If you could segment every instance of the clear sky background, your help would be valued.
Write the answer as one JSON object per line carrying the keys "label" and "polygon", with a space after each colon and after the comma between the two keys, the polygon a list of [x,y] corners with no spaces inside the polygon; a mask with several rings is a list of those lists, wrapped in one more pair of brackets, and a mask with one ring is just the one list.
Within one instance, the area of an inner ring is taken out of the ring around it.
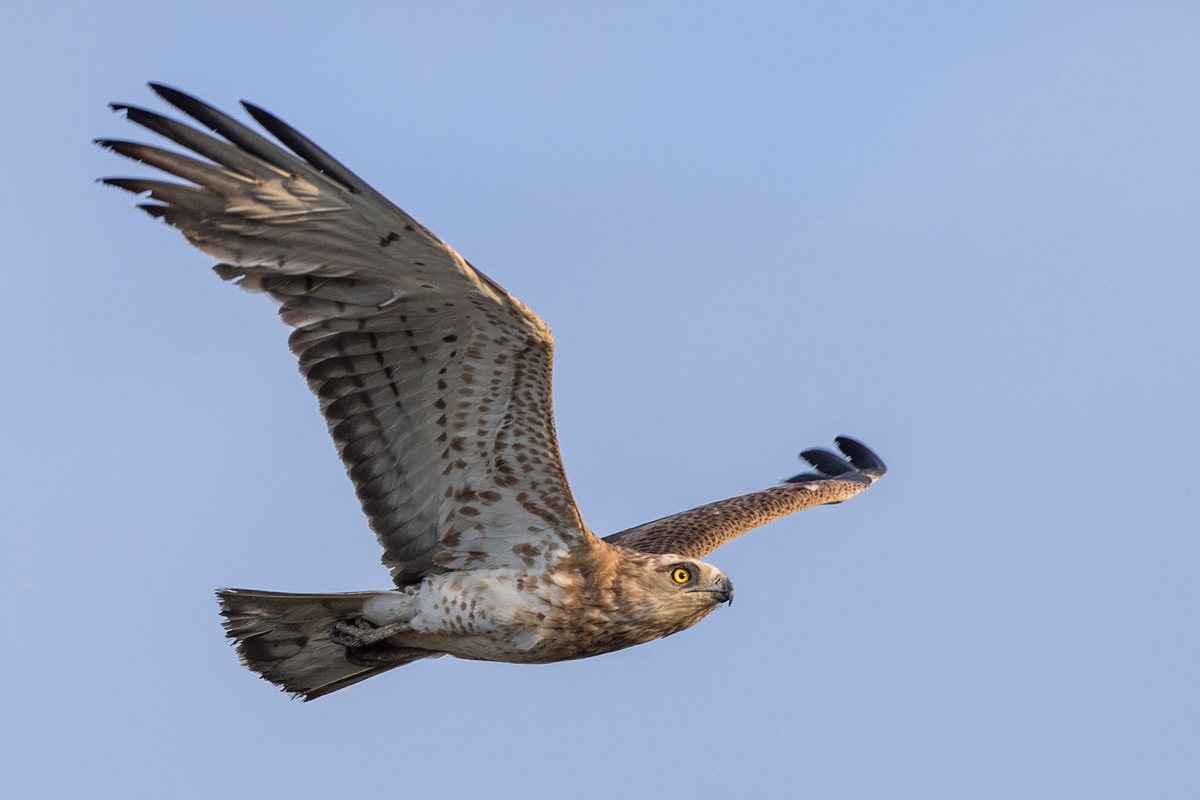
{"label": "clear sky background", "polygon": [[[0,297],[0,602],[5,611],[0,719],[0,795],[17,798],[434,797],[1194,798],[1200,795],[1200,273],[1200,7],[1194,2],[698,3],[293,3],[29,3],[8,2],[0,44],[3,293]],[[586,520],[602,534],[709,501],[769,486],[800,469],[795,453],[848,433],[879,450],[892,472],[852,503],[805,512],[750,534],[708,557],[736,582],[738,602],[673,638],[587,661],[535,667],[437,660],[409,666],[310,704],[294,702],[241,667],[223,638],[212,592],[219,585],[308,592],[387,588],[388,574],[269,303],[221,283],[207,258],[95,177],[147,172],[89,144],[92,137],[143,137],[104,106],[116,100],[161,109],[144,81],[172,83],[230,111],[249,98],[297,126],[538,311],[557,334],[556,409],[564,461]]]}

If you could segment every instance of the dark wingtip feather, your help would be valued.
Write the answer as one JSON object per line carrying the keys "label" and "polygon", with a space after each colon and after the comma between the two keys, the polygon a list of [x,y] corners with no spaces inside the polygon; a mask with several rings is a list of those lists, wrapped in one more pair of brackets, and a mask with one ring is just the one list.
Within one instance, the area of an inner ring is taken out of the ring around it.
{"label": "dark wingtip feather", "polygon": [[190,105],[205,105],[196,98],[180,90],[162,83],[152,81],[147,84],[154,93],[168,103],[186,112],[188,110],[183,106]]}
{"label": "dark wingtip feather", "polygon": [[140,120],[162,118],[162,115],[150,110],[136,105],[121,103],[111,103],[110,108],[116,113],[124,113],[128,120],[137,124],[145,124]]}
{"label": "dark wingtip feather", "polygon": [[139,195],[149,190],[143,179],[127,178],[118,178],[108,177],[98,179],[99,183],[126,191],[136,195]]}
{"label": "dark wingtip feather", "polygon": [[169,212],[169,207],[165,205],[145,203],[136,206],[150,216],[156,219],[161,219]]}
{"label": "dark wingtip feather", "polygon": [[832,476],[844,474],[854,471],[853,467],[847,464],[845,460],[830,451],[820,448],[803,451],[799,456],[823,474]]}
{"label": "dark wingtip feather", "polygon": [[253,119],[273,134],[272,127],[290,127],[280,119],[261,107],[246,100],[240,100],[239,103]]}
{"label": "dark wingtip feather", "polygon": [[813,467],[815,471],[802,473],[786,479],[782,483],[802,483],[830,479],[865,480],[869,485],[886,473],[886,467],[880,457],[859,441],[845,436],[835,437],[835,443],[845,458],[825,449],[817,448],[804,451],[799,455]]}
{"label": "dark wingtip feather", "polygon": [[132,141],[117,139],[100,138],[92,140],[93,143],[102,148],[134,160],[140,160],[133,154],[136,149],[144,146]]}
{"label": "dark wingtip feather", "polygon": [[[305,149],[304,145],[310,145],[307,149],[320,151],[296,130],[274,115],[259,106],[242,99],[239,103],[254,120],[286,146],[310,162],[313,163]],[[320,164],[313,164],[320,170]],[[302,146],[296,147],[297,142]]]}
{"label": "dark wingtip feather", "polygon": [[838,448],[858,470],[878,477],[887,473],[886,465],[878,455],[864,444],[852,438],[845,436],[839,436],[834,439]]}
{"label": "dark wingtip feather", "polygon": [[248,101],[243,100],[239,103],[253,119],[280,142],[320,172],[338,183],[352,193],[360,195],[371,188],[347,168],[297,130],[266,110]]}
{"label": "dark wingtip feather", "polygon": [[[242,146],[246,146],[238,135],[237,127],[241,124],[230,118],[222,112],[190,94],[163,84],[151,82],[149,86],[161,99],[209,129]],[[253,145],[246,147],[253,152]]]}

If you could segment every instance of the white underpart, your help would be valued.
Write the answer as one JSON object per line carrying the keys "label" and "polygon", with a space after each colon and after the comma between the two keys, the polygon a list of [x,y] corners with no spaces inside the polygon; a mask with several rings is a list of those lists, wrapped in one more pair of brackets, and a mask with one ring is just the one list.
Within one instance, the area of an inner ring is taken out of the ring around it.
{"label": "white underpart", "polygon": [[414,612],[412,597],[399,591],[388,591],[371,598],[363,605],[363,617],[371,623],[377,626],[381,626],[410,619]]}
{"label": "white underpart", "polygon": [[382,592],[366,601],[362,616],[377,627],[400,622],[407,629],[390,639],[394,644],[440,650],[465,658],[517,659],[539,645],[545,637],[537,616],[548,617],[563,603],[564,593],[571,594],[577,589],[575,582],[564,576],[532,570],[528,571],[508,567],[452,572],[427,578],[419,584],[398,591]]}

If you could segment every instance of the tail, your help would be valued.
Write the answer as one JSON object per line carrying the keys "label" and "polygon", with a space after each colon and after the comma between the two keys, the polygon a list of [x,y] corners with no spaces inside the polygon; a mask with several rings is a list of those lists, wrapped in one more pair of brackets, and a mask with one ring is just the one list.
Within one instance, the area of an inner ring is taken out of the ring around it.
{"label": "tail", "polygon": [[236,641],[239,655],[243,664],[293,695],[309,701],[386,671],[440,653],[411,648],[389,648],[386,659],[378,663],[356,663],[348,659],[346,648],[330,641],[330,632],[335,621],[361,617],[363,603],[380,592],[324,594],[294,594],[223,588],[217,592],[227,637]]}

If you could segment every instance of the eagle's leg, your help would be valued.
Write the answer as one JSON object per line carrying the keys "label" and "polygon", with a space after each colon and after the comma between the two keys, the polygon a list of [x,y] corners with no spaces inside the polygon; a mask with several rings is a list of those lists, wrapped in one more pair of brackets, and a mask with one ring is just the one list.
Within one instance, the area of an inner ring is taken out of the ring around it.
{"label": "eagle's leg", "polygon": [[407,629],[407,625],[400,622],[394,622],[378,627],[362,618],[350,620],[339,620],[334,623],[330,636],[330,641],[335,644],[349,648],[362,648],[369,647],[385,640]]}

